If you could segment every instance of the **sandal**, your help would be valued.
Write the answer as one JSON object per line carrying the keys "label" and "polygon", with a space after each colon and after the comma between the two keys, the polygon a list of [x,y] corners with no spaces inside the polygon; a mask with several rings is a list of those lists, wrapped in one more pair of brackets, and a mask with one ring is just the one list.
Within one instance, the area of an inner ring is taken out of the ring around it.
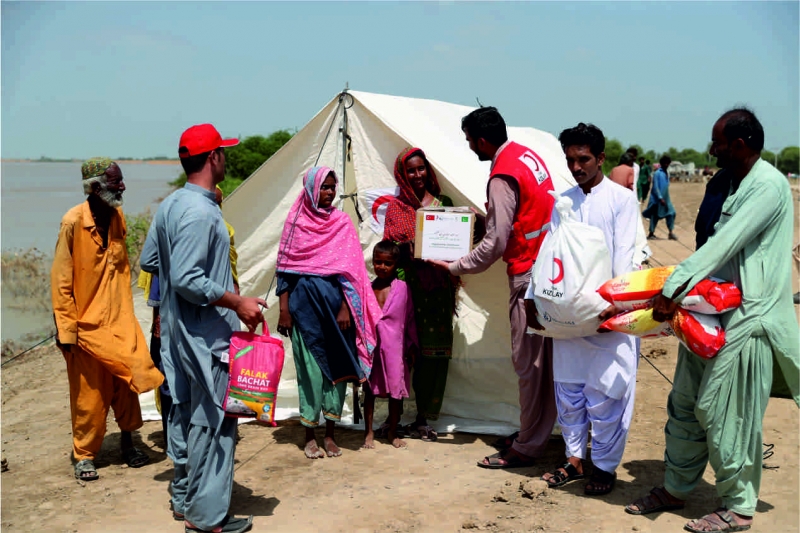
{"label": "sandal", "polygon": [[428,425],[421,425],[414,428],[406,428],[410,430],[408,433],[409,438],[416,439],[420,439],[426,442],[434,442],[438,440],[438,433],[434,429],[434,428]]}
{"label": "sandal", "polygon": [[135,447],[132,447],[122,451],[122,457],[125,463],[131,468],[139,468],[145,465],[150,461],[150,457]]}
{"label": "sandal", "polygon": [[558,466],[550,473],[551,477],[547,480],[543,475],[541,479],[547,482],[549,488],[555,488],[560,487],[570,482],[577,480],[584,479],[586,475],[578,472],[577,468],[568,461],[562,465]]}
{"label": "sandal", "polygon": [[[703,533],[719,531],[730,532],[746,531],[751,528],[751,524],[739,524],[735,517],[726,509],[721,508],[699,519],[691,521],[684,526],[685,530],[695,533]],[[705,522],[714,529],[698,529],[698,525],[702,522]],[[719,517],[720,521],[712,517]]]}
{"label": "sandal", "polygon": [[675,502],[677,499],[673,497],[662,487],[656,487],[651,490],[649,494],[632,502],[625,507],[625,512],[634,515],[643,515],[658,512],[683,509],[686,504],[682,501]]}
{"label": "sandal", "polygon": [[[598,496],[610,493],[614,489],[616,478],[616,472],[610,473],[602,470],[598,468],[594,468],[590,480],[584,488],[584,494],[592,496]],[[602,488],[597,488],[599,486]]]}
{"label": "sandal", "polygon": [[[378,429],[374,431],[374,437],[377,439],[388,439],[390,426],[388,423],[383,423]],[[398,437],[402,438],[406,436],[407,428],[398,423],[396,432]]]}
{"label": "sandal", "polygon": [[88,459],[84,459],[77,462],[74,466],[74,475],[76,479],[84,481],[90,481],[97,480],[99,476],[92,460]]}
{"label": "sandal", "polygon": [[496,449],[500,451],[507,449],[511,447],[518,436],[520,431],[517,431],[505,437],[501,437],[492,442],[490,445]]}
{"label": "sandal", "polygon": [[229,515],[226,515],[221,525],[209,530],[203,530],[198,528],[189,522],[188,520],[184,522],[185,529],[185,533],[199,533],[207,531],[209,533],[243,533],[252,527],[253,519],[252,515],[246,518],[236,518]]}
{"label": "sandal", "polygon": [[502,469],[523,468],[535,465],[535,459],[521,456],[520,454],[510,449],[488,456],[482,461],[476,463],[478,467],[490,469]]}

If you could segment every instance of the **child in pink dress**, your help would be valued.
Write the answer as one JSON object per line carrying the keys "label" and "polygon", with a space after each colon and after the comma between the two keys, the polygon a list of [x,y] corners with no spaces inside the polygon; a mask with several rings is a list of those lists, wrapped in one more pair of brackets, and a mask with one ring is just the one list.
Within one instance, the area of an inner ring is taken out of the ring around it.
{"label": "child in pink dress", "polygon": [[365,442],[362,447],[368,449],[374,448],[373,420],[375,397],[389,398],[389,419],[380,430],[385,430],[387,438],[395,448],[405,448],[406,444],[398,433],[398,425],[402,410],[403,399],[408,397],[411,383],[410,373],[415,354],[419,351],[413,306],[408,288],[405,282],[397,279],[397,263],[400,253],[399,247],[392,241],[385,240],[377,243],[373,250],[373,263],[376,279],[371,283],[374,293],[382,309],[382,316],[376,327],[376,346],[371,374],[365,388]]}

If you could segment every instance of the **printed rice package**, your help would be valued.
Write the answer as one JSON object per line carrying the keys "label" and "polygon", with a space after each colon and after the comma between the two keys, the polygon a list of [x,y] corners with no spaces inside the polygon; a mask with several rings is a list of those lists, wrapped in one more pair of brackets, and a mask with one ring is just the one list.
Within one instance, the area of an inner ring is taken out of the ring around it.
{"label": "printed rice package", "polygon": [[690,351],[703,358],[711,360],[725,344],[725,333],[717,316],[694,313],[678,307],[672,321],[672,328],[676,336]]}
{"label": "printed rice package", "polygon": [[539,323],[546,329],[535,333],[554,338],[577,338],[596,334],[600,321],[598,316],[608,305],[597,293],[597,288],[612,275],[611,259],[602,230],[576,220],[571,212],[572,202],[569,197],[561,197],[551,192],[556,198],[556,209],[560,219],[558,227],[546,236],[532,270],[531,283],[526,298],[535,301]]}
{"label": "printed rice package", "polygon": [[652,308],[626,311],[608,319],[600,325],[600,329],[620,332],[644,338],[662,337],[674,335],[673,329],[669,322],[658,322],[653,319],[653,312]]}
{"label": "printed rice package", "polygon": [[262,335],[246,332],[234,332],[230,342],[229,361],[230,373],[228,389],[224,401],[226,416],[240,418],[254,418],[274,425],[275,407],[277,391],[284,362],[284,353],[283,341],[270,335],[266,322],[262,322]]}
{"label": "printed rice package", "polygon": [[742,297],[741,292],[735,284],[712,277],[701,281],[695,285],[680,304],[681,307],[688,311],[706,314],[721,314],[736,308],[741,305]]}
{"label": "printed rice package", "polygon": [[630,272],[607,281],[598,289],[598,293],[608,302],[614,304],[619,310],[631,310],[644,309],[650,306],[650,300],[660,293],[666,280],[674,270],[676,266],[661,267]]}

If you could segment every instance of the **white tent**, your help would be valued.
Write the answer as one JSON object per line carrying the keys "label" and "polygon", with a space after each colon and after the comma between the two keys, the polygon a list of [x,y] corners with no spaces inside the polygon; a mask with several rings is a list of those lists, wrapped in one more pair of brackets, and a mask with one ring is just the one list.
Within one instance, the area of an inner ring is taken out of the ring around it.
{"label": "white tent", "polygon": [[[485,210],[489,162],[480,162],[469,148],[460,127],[461,119],[474,108],[437,101],[350,91],[336,96],[303,128],[223,202],[224,218],[235,228],[241,293],[250,296],[266,296],[271,309],[266,312],[267,322],[274,332],[278,317],[278,304],[273,281],[279,240],[288,211],[300,190],[304,170],[317,164],[333,167],[341,179],[339,206],[349,213],[358,227],[366,263],[370,264],[372,247],[383,235],[376,232],[379,213],[372,212],[373,191],[394,188],[393,166],[397,155],[406,146],[422,147],[436,172],[443,192],[452,198],[455,204]],[[511,363],[508,309],[508,286],[504,263],[498,262],[488,272],[475,276],[465,276],[459,293],[453,356],[438,429],[502,434],[519,425],[518,382]],[[555,189],[561,192],[574,185],[558,140],[549,133],[531,128],[509,127],[509,137],[533,149],[543,158],[552,176]],[[277,417],[281,419],[299,415],[296,382],[290,342],[286,340],[286,362],[279,390]],[[140,300],[137,313],[145,328],[150,316]],[[406,413],[414,413],[413,403],[409,402]]]}

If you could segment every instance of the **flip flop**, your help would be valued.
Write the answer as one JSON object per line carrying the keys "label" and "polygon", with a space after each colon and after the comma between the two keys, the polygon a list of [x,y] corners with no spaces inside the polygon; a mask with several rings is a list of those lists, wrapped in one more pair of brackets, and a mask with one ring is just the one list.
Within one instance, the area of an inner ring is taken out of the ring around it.
{"label": "flip flop", "polygon": [[536,463],[534,459],[524,459],[516,453],[512,453],[509,449],[486,457],[484,459],[485,463],[481,461],[477,462],[477,466],[488,469],[506,469],[523,468],[532,466]]}
{"label": "flip flop", "polygon": [[587,476],[578,472],[576,467],[567,461],[562,465],[557,466],[550,474],[553,476],[546,480],[543,475],[541,479],[547,482],[549,488],[557,488],[577,480],[583,479]]}
{"label": "flip flop", "polygon": [[149,463],[150,457],[135,447],[132,447],[122,451],[122,457],[125,463],[131,468],[140,468]]}
{"label": "flip flop", "polygon": [[90,459],[84,459],[77,462],[74,466],[74,474],[76,479],[83,481],[90,481],[97,480],[99,477],[95,466]]}

